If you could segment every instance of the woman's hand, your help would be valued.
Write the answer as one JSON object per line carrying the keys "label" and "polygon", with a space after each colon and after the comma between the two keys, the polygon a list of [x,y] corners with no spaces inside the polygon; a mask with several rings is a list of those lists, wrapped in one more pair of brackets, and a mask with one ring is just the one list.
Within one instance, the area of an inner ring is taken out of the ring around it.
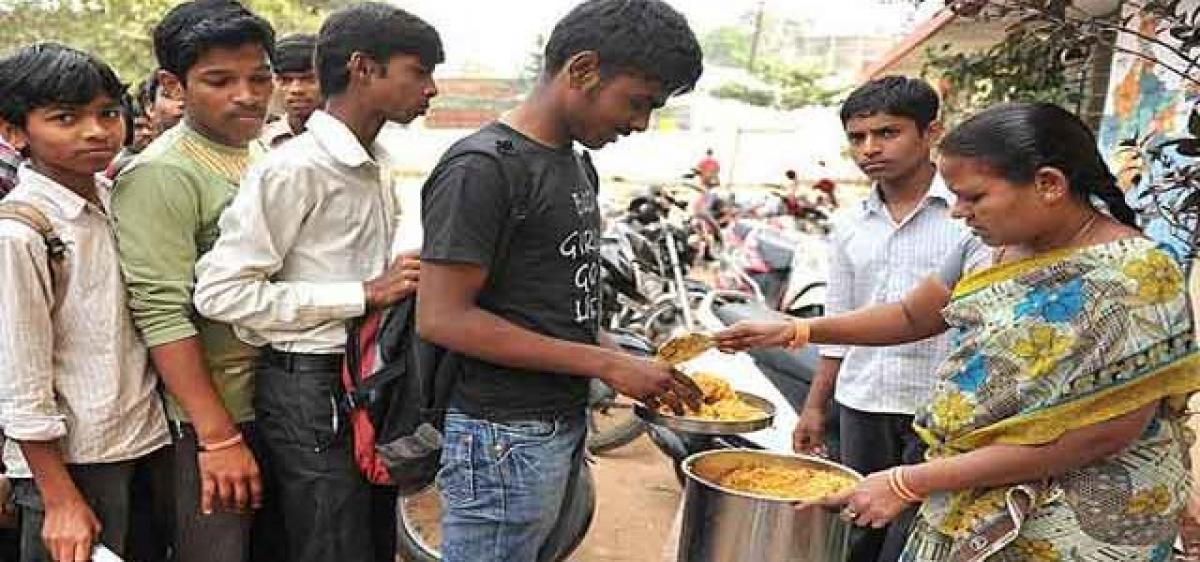
{"label": "woman's hand", "polygon": [[792,322],[743,321],[714,334],[719,350],[726,352],[733,352],[766,347],[781,347],[790,344],[795,336],[796,324]]}
{"label": "woman's hand", "polygon": [[870,474],[854,489],[822,500],[816,503],[828,507],[841,507],[841,519],[861,527],[883,528],[908,508],[911,504],[894,493],[890,487],[888,470]]}

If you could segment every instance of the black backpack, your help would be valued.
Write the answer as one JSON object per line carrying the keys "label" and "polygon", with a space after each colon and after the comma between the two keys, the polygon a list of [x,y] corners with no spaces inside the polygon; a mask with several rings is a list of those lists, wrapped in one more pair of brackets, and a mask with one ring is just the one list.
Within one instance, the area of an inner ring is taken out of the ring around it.
{"label": "black backpack", "polygon": [[[350,323],[343,379],[354,437],[355,456],[361,471],[374,483],[397,485],[401,494],[413,493],[430,486],[439,467],[445,413],[460,371],[458,355],[419,337],[415,329],[416,298],[407,298],[387,310],[370,314]],[[423,188],[423,192],[446,164],[464,155],[480,155],[493,159],[502,170],[510,194],[511,211],[498,237],[494,260],[484,292],[503,276],[513,235],[527,217],[530,190],[526,165],[511,140],[493,129],[485,129],[458,142],[447,151]],[[586,151],[579,156],[580,164],[595,186],[598,178]]]}

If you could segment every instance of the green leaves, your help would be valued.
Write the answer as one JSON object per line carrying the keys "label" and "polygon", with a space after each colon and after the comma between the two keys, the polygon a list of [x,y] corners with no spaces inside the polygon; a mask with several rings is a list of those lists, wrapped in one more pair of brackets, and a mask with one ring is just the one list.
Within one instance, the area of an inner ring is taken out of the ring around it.
{"label": "green leaves", "polygon": [[[92,0],[85,2],[49,2],[38,0],[0,0],[0,23],[5,31],[0,36],[0,52],[8,52],[18,47],[40,41],[56,41],[93,53],[115,68],[124,82],[135,83],[143,79],[156,67],[151,36],[151,31],[160,18],[180,0]],[[245,4],[274,25],[278,34],[303,31],[314,32],[329,11],[352,3],[345,0],[245,0]]]}
{"label": "green leaves", "polygon": [[701,40],[702,48],[706,61],[717,65],[737,67],[747,67],[750,60],[751,47],[753,39],[751,30],[741,26],[723,26],[712,30],[705,34]]}
{"label": "green leaves", "polygon": [[752,87],[741,83],[733,82],[727,82],[712,90],[711,94],[715,97],[723,99],[734,99],[752,105],[762,107],[769,107],[775,104],[776,98],[775,92],[770,90],[758,89]]}

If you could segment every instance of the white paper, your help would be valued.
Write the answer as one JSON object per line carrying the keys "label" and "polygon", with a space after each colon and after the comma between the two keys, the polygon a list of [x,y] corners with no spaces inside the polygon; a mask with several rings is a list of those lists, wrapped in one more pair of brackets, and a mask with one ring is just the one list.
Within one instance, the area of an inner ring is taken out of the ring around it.
{"label": "white paper", "polygon": [[123,562],[122,559],[102,544],[97,544],[94,549],[91,558],[92,562]]}

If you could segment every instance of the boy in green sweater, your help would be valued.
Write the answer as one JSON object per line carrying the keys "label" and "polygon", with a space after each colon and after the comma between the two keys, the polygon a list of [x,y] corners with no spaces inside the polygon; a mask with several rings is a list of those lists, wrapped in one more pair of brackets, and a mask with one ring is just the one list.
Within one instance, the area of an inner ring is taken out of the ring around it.
{"label": "boy in green sweater", "polygon": [[150,144],[117,179],[114,196],[122,265],[127,280],[133,317],[150,350],[151,358],[167,389],[175,456],[176,546],[179,561],[245,561],[253,550],[254,559],[285,559],[276,548],[264,545],[275,526],[264,523],[270,510],[254,514],[262,504],[261,458],[255,455],[257,440],[253,422],[253,366],[256,350],[238,339],[230,326],[197,316],[191,304],[196,261],[209,250],[218,235],[217,220],[236,191],[243,172],[260,149],[257,141],[273,87],[271,65],[275,40],[271,24],[231,0],[196,0],[178,5],[166,14],[153,32],[161,86],[172,98],[184,100],[184,120]]}

